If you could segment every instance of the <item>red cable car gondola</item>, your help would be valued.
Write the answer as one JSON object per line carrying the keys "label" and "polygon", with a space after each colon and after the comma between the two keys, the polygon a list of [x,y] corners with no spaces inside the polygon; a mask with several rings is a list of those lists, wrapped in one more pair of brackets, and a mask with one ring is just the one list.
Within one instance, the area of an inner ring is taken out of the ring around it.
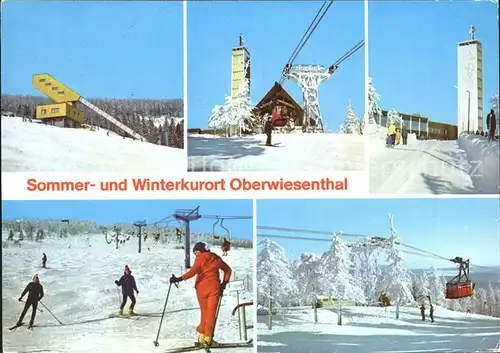
{"label": "red cable car gondola", "polygon": [[458,299],[467,297],[472,296],[474,291],[475,283],[469,279],[469,266],[470,260],[464,260],[460,257],[456,257],[449,260],[459,265],[459,273],[453,279],[446,283],[446,290],[445,299]]}

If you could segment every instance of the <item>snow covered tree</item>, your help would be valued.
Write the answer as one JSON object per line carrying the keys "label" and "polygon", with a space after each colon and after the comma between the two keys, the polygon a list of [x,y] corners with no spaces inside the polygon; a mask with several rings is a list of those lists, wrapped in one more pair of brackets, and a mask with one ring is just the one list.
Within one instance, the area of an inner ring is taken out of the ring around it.
{"label": "snow covered tree", "polygon": [[238,93],[233,99],[231,103],[230,125],[239,129],[244,129],[253,132],[260,126],[258,121],[253,115],[253,107],[251,103],[250,94],[250,86],[249,81],[250,80],[246,79],[242,88]]}
{"label": "snow covered tree", "polygon": [[473,312],[479,314],[484,315],[488,313],[486,313],[487,301],[487,293],[486,289],[482,288],[478,288],[476,289],[475,290],[475,294],[473,297]]}
{"label": "snow covered tree", "polygon": [[225,106],[220,105],[216,105],[212,110],[212,114],[209,118],[208,123],[208,127],[212,128],[213,129],[223,129],[226,127],[226,123]]}
{"label": "snow covered tree", "polygon": [[295,292],[293,277],[291,270],[291,266],[287,259],[284,249],[276,243],[266,239],[259,244],[262,248],[258,255],[257,262],[258,298],[257,298],[259,305],[267,305],[270,298],[274,304],[284,304],[290,302],[290,294]]}
{"label": "snow covered tree", "polygon": [[347,115],[345,120],[343,124],[340,125],[340,133],[345,134],[354,134],[358,135],[361,134],[360,128],[361,124],[361,122],[357,117],[355,113],[354,108],[351,102],[350,101],[347,107]]}
{"label": "snow covered tree", "polygon": [[373,80],[370,76],[368,79],[368,124],[381,124],[381,119],[382,113],[381,109],[379,105],[380,101],[380,96],[376,90],[373,84]]}
{"label": "snow covered tree", "polygon": [[426,297],[430,295],[429,279],[427,273],[425,272],[423,272],[421,276],[419,278],[419,293],[418,293],[420,297]]}
{"label": "snow covered tree", "polygon": [[395,127],[402,128],[403,121],[401,116],[399,114],[395,109],[391,109],[388,113],[387,116],[387,120],[386,125],[387,127],[392,124],[396,125],[397,126]]}
{"label": "snow covered tree", "polygon": [[399,318],[399,307],[402,302],[412,302],[411,281],[409,276],[403,265],[404,260],[401,254],[400,246],[401,240],[394,227],[393,221],[393,217],[390,213],[389,215],[391,235],[388,239],[387,248],[388,256],[387,260],[389,264],[381,284],[381,288],[386,295],[388,295],[392,302],[396,302],[396,318]]}
{"label": "snow covered tree", "polygon": [[325,288],[331,297],[335,297],[338,301],[350,299],[364,304],[365,300],[364,294],[358,282],[350,272],[352,267],[347,244],[341,239],[341,233],[339,232],[334,235],[331,247],[329,251],[324,253],[321,258],[321,266]]}
{"label": "snow covered tree", "polygon": [[359,280],[365,298],[368,305],[378,303],[379,298],[378,283],[380,276],[380,269],[377,263],[377,259],[380,251],[378,246],[374,246],[369,239],[365,240],[361,240],[358,244],[360,245],[352,248],[351,253],[356,255],[356,260],[357,267],[356,272],[356,276]]}
{"label": "snow covered tree", "polygon": [[488,283],[487,294],[487,315],[491,316],[495,315],[496,311],[497,303],[496,298],[496,294],[491,282]]}
{"label": "snow covered tree", "polygon": [[323,286],[322,275],[320,269],[320,259],[317,255],[310,253],[302,253],[300,258],[296,263],[296,267],[294,273],[295,282],[296,284],[298,297],[300,304],[308,303],[306,304],[315,303],[319,294],[323,292]]}
{"label": "snow covered tree", "polygon": [[434,267],[431,267],[428,278],[429,290],[429,294],[433,303],[440,305],[444,304],[445,285],[445,281],[443,277],[439,275]]}

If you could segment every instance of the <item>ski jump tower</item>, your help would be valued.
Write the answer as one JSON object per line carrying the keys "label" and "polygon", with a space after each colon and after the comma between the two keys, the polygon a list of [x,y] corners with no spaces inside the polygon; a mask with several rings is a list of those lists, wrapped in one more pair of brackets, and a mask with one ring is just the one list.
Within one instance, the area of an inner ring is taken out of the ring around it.
{"label": "ski jump tower", "polygon": [[[46,73],[42,73],[33,75],[33,86],[39,91],[55,102],[55,104],[43,105],[37,106],[36,115],[36,119],[45,120],[51,119],[56,123],[53,125],[76,127],[84,122],[84,116],[82,112],[76,108],[76,103],[80,103],[86,106],[134,138],[142,141],[146,141],[146,139],[116,119],[85,99],[79,94],[50,75]],[[71,120],[71,124],[66,122]]]}
{"label": "ski jump tower", "polygon": [[287,72],[287,77],[297,83],[301,87],[303,94],[304,107],[305,115],[303,125],[303,132],[324,132],[324,126],[319,106],[318,93],[319,85],[330,78],[333,74],[333,70],[326,70],[324,66],[320,65],[295,65]]}

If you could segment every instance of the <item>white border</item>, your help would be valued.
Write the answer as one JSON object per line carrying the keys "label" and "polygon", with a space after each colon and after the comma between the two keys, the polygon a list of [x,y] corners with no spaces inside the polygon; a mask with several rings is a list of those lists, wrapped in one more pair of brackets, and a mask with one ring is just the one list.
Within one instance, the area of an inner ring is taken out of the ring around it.
{"label": "white border", "polygon": [[364,131],[365,155],[365,170],[367,182],[368,193],[370,193],[370,157],[369,134],[367,133],[367,129],[369,118],[368,119],[369,97],[368,98],[369,87],[368,83],[369,77],[369,49],[368,12],[368,0],[364,0],[364,66],[365,88],[364,95],[365,93],[365,104],[364,125],[365,123]]}
{"label": "white border", "polygon": [[254,309],[253,314],[253,337],[254,341],[253,352],[257,353],[258,347],[258,340],[257,327],[258,323],[257,306],[258,306],[257,299],[257,201],[254,197],[253,202],[253,298],[254,306],[253,304]]}
{"label": "white border", "polygon": [[187,38],[188,34],[187,27],[187,1],[185,0],[182,3],[183,9],[182,13],[183,21],[182,19],[183,25],[182,35],[183,37],[183,104],[184,126],[184,147],[186,166],[186,173],[189,169],[188,156],[188,143],[187,139],[188,135],[187,133],[188,125],[188,55]]}

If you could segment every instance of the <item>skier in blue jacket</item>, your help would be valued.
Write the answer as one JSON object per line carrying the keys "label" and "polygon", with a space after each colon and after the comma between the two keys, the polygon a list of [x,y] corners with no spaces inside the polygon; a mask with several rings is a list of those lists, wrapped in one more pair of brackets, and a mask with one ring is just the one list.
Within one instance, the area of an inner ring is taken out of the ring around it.
{"label": "skier in blue jacket", "polygon": [[124,275],[120,279],[115,281],[115,284],[122,287],[122,291],[123,299],[120,308],[119,315],[123,315],[123,310],[127,302],[127,298],[131,298],[131,304],[129,308],[129,315],[134,316],[132,315],[137,315],[133,310],[136,303],[136,299],[134,295],[134,291],[139,294],[136,284],[135,280],[131,273],[132,273],[128,265],[126,265],[124,271]]}

